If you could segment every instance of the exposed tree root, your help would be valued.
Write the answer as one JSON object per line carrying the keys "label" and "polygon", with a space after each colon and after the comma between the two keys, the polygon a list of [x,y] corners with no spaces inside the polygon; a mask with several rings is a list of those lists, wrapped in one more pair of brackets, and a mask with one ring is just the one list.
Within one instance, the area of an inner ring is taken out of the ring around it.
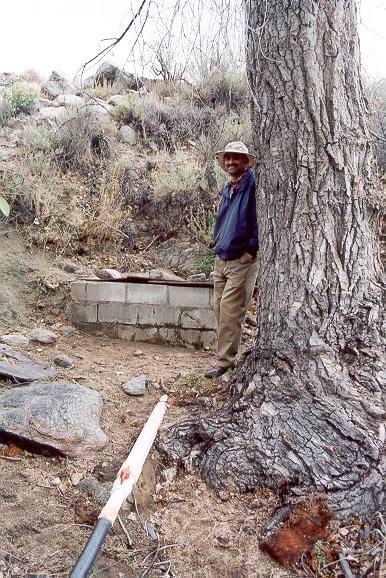
{"label": "exposed tree root", "polygon": [[167,455],[185,465],[188,470],[197,469],[210,484],[219,489],[232,489],[244,492],[253,491],[263,484],[287,498],[312,492],[325,493],[329,504],[339,519],[354,516],[366,517],[379,510],[385,499],[385,463],[381,452],[383,443],[380,434],[380,420],[385,414],[381,396],[381,386],[385,384],[385,373],[376,352],[370,355],[358,352],[358,356],[348,353],[338,358],[326,344],[318,342],[307,352],[300,354],[287,344],[281,342],[281,348],[274,351],[253,351],[235,374],[232,399],[226,406],[212,413],[175,425],[164,433],[159,445]]}

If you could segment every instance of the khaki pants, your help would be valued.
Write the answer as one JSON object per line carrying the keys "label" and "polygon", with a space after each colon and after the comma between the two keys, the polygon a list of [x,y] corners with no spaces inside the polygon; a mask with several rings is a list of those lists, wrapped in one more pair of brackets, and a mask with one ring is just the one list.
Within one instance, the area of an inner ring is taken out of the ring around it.
{"label": "khaki pants", "polygon": [[243,257],[234,260],[224,261],[216,256],[214,276],[214,310],[217,321],[217,331],[218,341],[216,366],[232,367],[238,351],[245,315],[252,297],[258,269],[258,258],[248,263],[242,263]]}

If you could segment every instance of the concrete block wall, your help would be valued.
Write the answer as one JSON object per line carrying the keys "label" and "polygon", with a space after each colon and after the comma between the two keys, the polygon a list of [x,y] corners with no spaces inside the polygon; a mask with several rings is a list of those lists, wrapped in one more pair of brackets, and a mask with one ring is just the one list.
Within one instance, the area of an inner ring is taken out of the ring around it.
{"label": "concrete block wall", "polygon": [[127,340],[190,346],[214,348],[216,342],[215,319],[212,307],[213,287],[180,286],[155,284],[96,281],[83,280],[72,283],[71,290],[72,303],[71,316],[72,322],[87,331],[98,331]]}

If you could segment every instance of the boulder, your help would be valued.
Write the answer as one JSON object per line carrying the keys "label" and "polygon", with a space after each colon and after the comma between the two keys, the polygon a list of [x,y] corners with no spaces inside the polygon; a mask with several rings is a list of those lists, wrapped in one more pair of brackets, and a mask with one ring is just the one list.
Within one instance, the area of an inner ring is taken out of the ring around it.
{"label": "boulder", "polygon": [[74,85],[66,80],[62,80],[58,81],[48,80],[43,83],[41,88],[41,92],[51,98],[54,98],[60,95],[65,94],[71,95],[76,95],[78,91]]}
{"label": "boulder", "polygon": [[112,84],[115,80],[116,74],[119,70],[117,66],[105,60],[99,67],[94,77],[95,79],[95,84],[99,84],[102,85],[106,83]]}
{"label": "boulder", "polygon": [[138,135],[135,129],[130,126],[126,125],[124,125],[119,129],[118,134],[118,139],[132,146],[136,145],[138,141]]}
{"label": "boulder", "polygon": [[106,446],[108,439],[100,427],[100,418],[102,407],[102,401],[99,393],[84,386],[74,383],[52,383],[34,382],[28,386],[19,387],[9,390],[0,396],[0,433],[16,436],[24,441],[57,451],[72,456],[100,449]]}
{"label": "boulder", "polygon": [[34,329],[25,336],[31,341],[43,344],[50,344],[55,343],[57,339],[57,335],[53,332],[49,330],[43,329]]}
{"label": "boulder", "polygon": [[31,357],[27,355],[23,355],[13,350],[7,345],[0,345],[0,376],[12,379],[18,382],[26,382],[41,379],[46,379],[57,376],[57,372],[46,364],[43,364],[36,361]]}
{"label": "boulder", "polygon": [[42,120],[54,120],[58,119],[66,114],[66,108],[63,106],[57,107],[53,106],[49,107],[43,106],[44,107],[40,107],[38,113],[37,112],[37,117]]}
{"label": "boulder", "polygon": [[109,105],[106,101],[93,97],[94,98],[87,103],[85,108],[87,108],[90,112],[98,114],[103,114],[105,115],[109,113],[112,107],[113,106]]}
{"label": "boulder", "polygon": [[143,86],[143,83],[136,77],[132,74],[128,73],[118,70],[116,73],[114,80],[112,84],[112,90],[111,88],[113,94],[121,94],[125,92],[132,90],[136,91]]}
{"label": "boulder", "polygon": [[114,95],[109,98],[108,103],[109,104],[113,106],[116,106],[121,105],[125,98],[124,95],[118,94],[116,95]]}
{"label": "boulder", "polygon": [[17,334],[12,334],[8,335],[4,335],[0,336],[0,342],[1,342],[10,346],[15,345],[28,345],[29,343],[29,339],[23,335]]}
{"label": "boulder", "polygon": [[104,280],[121,278],[121,273],[118,271],[114,269],[101,269],[96,271],[96,275],[99,279]]}
{"label": "boulder", "polygon": [[35,100],[34,105],[33,105],[35,110],[39,110],[43,107],[51,107],[55,106],[55,102],[47,98],[37,98],[39,99]]}
{"label": "boulder", "polygon": [[76,95],[70,94],[60,94],[54,99],[54,103],[55,105],[64,106],[69,106],[73,107],[80,108],[85,105],[85,100],[81,97]]}

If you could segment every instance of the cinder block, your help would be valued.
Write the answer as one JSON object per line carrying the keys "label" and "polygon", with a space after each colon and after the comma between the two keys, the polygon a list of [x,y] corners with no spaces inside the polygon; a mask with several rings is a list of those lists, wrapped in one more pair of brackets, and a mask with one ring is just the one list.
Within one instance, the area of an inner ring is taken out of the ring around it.
{"label": "cinder block", "polygon": [[209,309],[201,308],[195,308],[182,311],[180,319],[180,324],[182,328],[195,329],[210,329],[215,330],[216,325],[216,321],[215,316],[213,310]]}
{"label": "cinder block", "polygon": [[150,327],[146,328],[136,327],[135,330],[135,341],[141,341],[146,342],[157,343],[158,339],[158,329],[155,327]]}
{"label": "cinder block", "polygon": [[210,288],[206,287],[198,287],[176,286],[168,286],[168,301],[170,306],[185,307],[190,307],[205,308],[209,307],[210,301]]}
{"label": "cinder block", "polygon": [[103,322],[113,322],[126,323],[135,325],[137,322],[137,306],[134,304],[121,303],[115,302],[110,303],[103,303],[99,304],[98,309],[98,321]]}
{"label": "cinder block", "polygon": [[140,304],[144,303],[151,304],[167,304],[167,287],[163,285],[140,284],[134,283],[127,283],[125,288],[126,290],[126,301],[130,303],[136,303]]}
{"label": "cinder block", "polygon": [[127,340],[130,341],[134,341],[135,339],[135,326],[119,324],[117,326],[117,334],[119,339]]}
{"label": "cinder block", "polygon": [[92,281],[88,281],[86,285],[86,298],[88,301],[99,302],[125,302],[125,284],[117,282]]}
{"label": "cinder block", "polygon": [[180,309],[175,307],[171,307],[160,305],[139,304],[138,306],[138,324],[143,325],[163,326],[172,325],[178,325],[180,313]]}
{"label": "cinder block", "polygon": [[203,333],[199,330],[189,329],[180,329],[179,334],[180,334],[180,338],[183,344],[187,345],[191,345],[198,348],[202,346],[201,337],[201,333]]}
{"label": "cinder block", "polygon": [[176,345],[178,342],[177,332],[175,328],[171,328],[161,327],[158,332],[159,340],[160,343],[166,343]]}
{"label": "cinder block", "polygon": [[211,349],[216,349],[217,341],[217,336],[216,331],[202,331],[201,334],[201,342],[203,347],[207,347]]}
{"label": "cinder block", "polygon": [[73,301],[78,301],[82,302],[86,300],[86,282],[82,281],[77,281],[72,283],[71,284],[71,297]]}
{"label": "cinder block", "polygon": [[97,303],[73,303],[71,307],[71,318],[75,323],[92,322],[97,322]]}

